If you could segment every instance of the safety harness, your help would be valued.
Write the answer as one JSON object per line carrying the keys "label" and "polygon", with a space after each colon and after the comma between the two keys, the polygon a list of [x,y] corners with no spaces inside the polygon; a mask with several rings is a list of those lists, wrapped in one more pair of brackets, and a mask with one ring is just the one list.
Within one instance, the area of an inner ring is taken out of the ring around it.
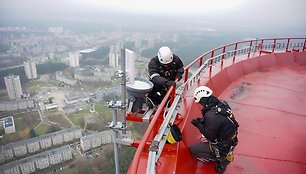
{"label": "safety harness", "polygon": [[167,68],[163,67],[166,65],[159,64],[158,68],[159,68],[161,76],[162,76],[168,79],[173,79],[175,77],[176,73],[176,63],[177,62],[173,61],[167,65],[165,66],[169,66]]}
{"label": "safety harness", "polygon": [[217,139],[213,141],[210,141],[210,146],[212,153],[213,151],[215,155],[218,160],[219,160],[221,155],[226,155],[226,158],[229,162],[233,161],[234,156],[233,155],[233,151],[235,147],[238,143],[238,139],[237,137],[238,133],[238,129],[239,125],[234,116],[232,112],[230,107],[226,101],[220,100],[220,101],[216,106],[211,108],[211,109],[217,113],[219,113],[223,116],[224,116],[234,125],[236,129],[234,133],[228,139],[224,140],[219,140]]}

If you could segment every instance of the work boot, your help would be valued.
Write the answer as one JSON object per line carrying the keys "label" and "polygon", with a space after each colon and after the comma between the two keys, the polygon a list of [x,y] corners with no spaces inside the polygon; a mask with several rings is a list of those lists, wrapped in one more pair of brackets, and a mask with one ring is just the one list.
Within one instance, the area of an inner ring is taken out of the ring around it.
{"label": "work boot", "polygon": [[219,174],[223,174],[225,171],[227,166],[222,166],[218,164],[216,164],[215,167],[216,172],[221,173]]}
{"label": "work boot", "polygon": [[225,159],[221,160],[219,160],[215,166],[215,170],[219,173],[221,174],[224,173],[227,167],[230,162]]}

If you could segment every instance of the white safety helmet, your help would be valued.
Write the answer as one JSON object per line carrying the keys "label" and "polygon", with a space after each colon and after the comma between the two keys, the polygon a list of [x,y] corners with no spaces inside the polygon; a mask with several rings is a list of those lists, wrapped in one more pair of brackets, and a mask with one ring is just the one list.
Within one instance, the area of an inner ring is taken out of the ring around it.
{"label": "white safety helmet", "polygon": [[166,46],[164,46],[160,48],[157,54],[158,58],[160,62],[160,63],[164,64],[168,64],[172,62],[173,58],[173,54],[170,48]]}
{"label": "white safety helmet", "polygon": [[209,97],[211,96],[213,92],[209,87],[205,86],[201,86],[197,88],[194,93],[194,99],[197,104],[201,99],[203,97]]}

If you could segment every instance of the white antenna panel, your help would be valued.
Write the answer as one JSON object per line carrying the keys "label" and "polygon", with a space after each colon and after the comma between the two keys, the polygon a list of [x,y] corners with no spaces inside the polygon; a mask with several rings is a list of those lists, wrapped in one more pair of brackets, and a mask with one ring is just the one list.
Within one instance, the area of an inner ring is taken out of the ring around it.
{"label": "white antenna panel", "polygon": [[135,53],[132,51],[128,49],[125,49],[125,57],[126,67],[127,77],[130,84],[134,84],[135,74]]}

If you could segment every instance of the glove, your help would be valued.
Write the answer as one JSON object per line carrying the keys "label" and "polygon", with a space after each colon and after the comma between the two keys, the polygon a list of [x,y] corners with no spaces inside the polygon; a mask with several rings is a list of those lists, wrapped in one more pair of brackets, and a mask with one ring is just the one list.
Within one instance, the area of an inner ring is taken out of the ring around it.
{"label": "glove", "polygon": [[201,125],[202,119],[200,118],[196,118],[191,121],[191,122],[194,126],[198,128],[203,126]]}
{"label": "glove", "polygon": [[174,86],[174,89],[176,87],[176,83],[174,81],[168,80],[170,81],[167,81],[165,85],[166,85],[167,88],[171,88],[169,87]]}
{"label": "glove", "polygon": [[195,118],[197,119],[193,119],[191,122],[204,136],[205,138],[209,140],[209,135],[205,129],[203,124],[201,123],[205,123],[204,122],[202,118]]}
{"label": "glove", "polygon": [[179,81],[182,79],[182,75],[180,74],[179,73],[176,77],[178,80]]}
{"label": "glove", "polygon": [[178,79],[179,82],[182,78],[183,73],[184,75],[184,69],[183,68],[179,68],[177,71],[177,75],[176,76]]}

